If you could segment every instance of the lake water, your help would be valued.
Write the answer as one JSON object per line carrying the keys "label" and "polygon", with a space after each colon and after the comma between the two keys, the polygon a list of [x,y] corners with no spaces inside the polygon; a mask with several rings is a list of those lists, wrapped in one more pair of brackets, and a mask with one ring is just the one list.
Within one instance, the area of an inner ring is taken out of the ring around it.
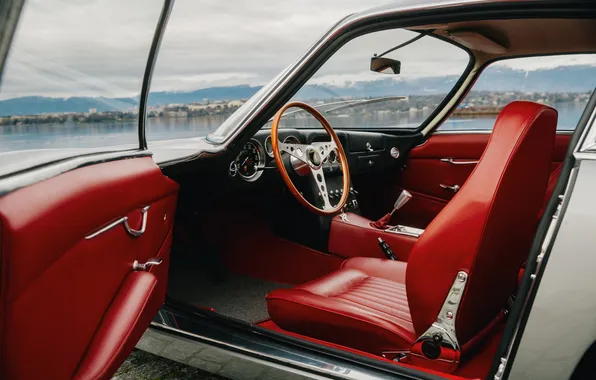
{"label": "lake water", "polygon": [[[137,123],[131,122],[84,123],[78,124],[43,124],[12,126],[0,126],[0,152],[31,149],[56,149],[98,147],[137,143]],[[152,118],[148,120],[147,136],[151,147],[151,141],[204,136],[213,131],[226,119],[222,116],[212,116],[210,117],[180,118]],[[405,112],[397,115],[378,113],[371,115],[327,116],[331,125],[339,129],[370,127],[381,128],[414,128],[427,118],[431,110]],[[439,128],[443,130],[474,129],[491,130],[496,117],[464,118],[452,117]],[[559,115],[558,130],[573,130],[586,104],[569,102],[556,105]],[[310,117],[284,119],[281,127],[308,128],[320,127]]]}

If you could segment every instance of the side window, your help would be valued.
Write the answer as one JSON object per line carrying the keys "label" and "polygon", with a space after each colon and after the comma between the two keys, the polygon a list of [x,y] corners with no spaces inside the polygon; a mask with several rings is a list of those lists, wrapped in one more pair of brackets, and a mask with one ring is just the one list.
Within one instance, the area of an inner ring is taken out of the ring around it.
{"label": "side window", "polygon": [[163,2],[162,0],[105,0],[66,2],[62,0],[27,0],[24,6],[5,67],[0,88],[0,153],[20,150],[90,148],[126,149],[138,146],[137,128],[138,98],[148,54]]}
{"label": "side window", "polygon": [[596,55],[563,55],[520,58],[500,61],[490,65],[483,71],[471,90],[452,115],[437,129],[442,131],[457,130],[492,130],[497,115],[504,106],[515,100],[528,100],[550,105],[558,110],[558,131],[567,131],[575,129],[577,123],[596,84]]}

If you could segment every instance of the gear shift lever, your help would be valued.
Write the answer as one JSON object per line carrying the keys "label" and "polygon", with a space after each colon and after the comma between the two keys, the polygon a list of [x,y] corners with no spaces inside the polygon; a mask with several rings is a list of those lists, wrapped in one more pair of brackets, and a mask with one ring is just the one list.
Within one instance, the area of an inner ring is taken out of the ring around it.
{"label": "gear shift lever", "polygon": [[403,190],[398,197],[395,203],[394,202],[394,207],[392,211],[391,211],[389,215],[393,215],[393,213],[403,207],[412,197],[411,193],[406,190]]}
{"label": "gear shift lever", "polygon": [[403,190],[398,197],[395,203],[392,211],[384,216],[380,219],[375,222],[370,223],[372,226],[379,229],[383,229],[387,228],[387,224],[389,223],[394,212],[398,210],[404,206],[412,197],[411,193],[406,190]]}

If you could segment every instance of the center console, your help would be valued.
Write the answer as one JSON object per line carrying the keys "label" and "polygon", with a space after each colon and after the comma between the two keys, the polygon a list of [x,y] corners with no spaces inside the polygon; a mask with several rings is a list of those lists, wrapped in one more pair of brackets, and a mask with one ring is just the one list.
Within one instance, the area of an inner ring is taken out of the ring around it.
{"label": "center console", "polygon": [[392,214],[409,200],[411,196],[408,192],[404,190],[396,202],[393,211],[377,221],[372,221],[352,212],[343,213],[333,218],[329,233],[328,252],[345,258],[356,257],[371,257],[395,259],[401,261],[407,261],[410,253],[419,236],[425,231],[421,229],[402,225],[389,225]]}

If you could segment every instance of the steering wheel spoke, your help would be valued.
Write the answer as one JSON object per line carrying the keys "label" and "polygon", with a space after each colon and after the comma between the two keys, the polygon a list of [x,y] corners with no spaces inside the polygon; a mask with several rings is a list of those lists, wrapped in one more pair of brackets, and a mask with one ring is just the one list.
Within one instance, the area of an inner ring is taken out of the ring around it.
{"label": "steering wheel spoke", "polygon": [[330,141],[326,142],[314,142],[310,145],[318,151],[320,155],[322,160],[325,160],[331,153],[332,152],[337,149],[337,146],[334,141]]}
{"label": "steering wheel spoke", "polygon": [[279,149],[281,152],[285,152],[296,158],[301,161],[307,163],[307,159],[306,154],[308,145],[300,144],[292,144],[288,143],[278,142]]}
{"label": "steering wheel spoke", "polygon": [[322,198],[324,204],[323,209],[331,209],[334,207],[330,203],[329,199],[328,190],[326,183],[323,169],[322,167],[317,169],[311,168],[311,172],[314,180],[317,185],[319,192],[318,194],[320,198]]}

